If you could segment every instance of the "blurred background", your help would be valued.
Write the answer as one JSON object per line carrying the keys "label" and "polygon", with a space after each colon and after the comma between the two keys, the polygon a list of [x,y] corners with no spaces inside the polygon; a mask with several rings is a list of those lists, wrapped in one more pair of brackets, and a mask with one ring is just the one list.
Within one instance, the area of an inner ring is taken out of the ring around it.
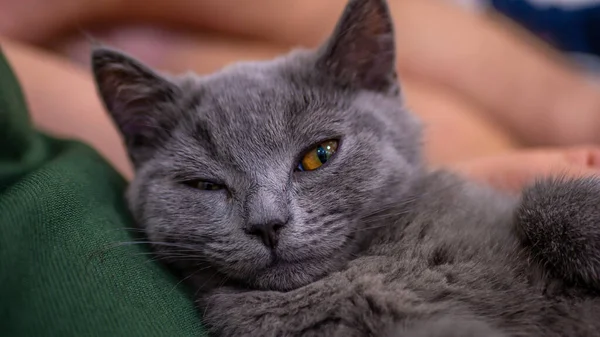
{"label": "blurred background", "polygon": [[[89,40],[85,35],[129,52],[156,67],[163,67],[178,71],[197,68],[202,72],[240,59],[267,57],[294,46],[312,46],[326,36],[346,1],[332,0],[327,3],[311,0],[304,2],[297,0],[260,0],[256,1],[238,0],[177,0],[173,1],[105,0],[1,0],[0,34],[47,49],[65,56],[77,63],[86,64],[89,58]],[[600,48],[600,0],[422,0],[426,2],[447,2],[438,6],[450,5],[480,16],[498,13],[569,56],[592,72],[598,71]],[[418,18],[433,26],[437,24],[438,14],[420,9]],[[443,14],[449,19],[462,20],[461,16],[449,11]],[[389,0],[393,8],[396,3],[418,0]],[[399,34],[410,34],[409,30]]]}
{"label": "blurred background", "polygon": [[[397,60],[407,105],[425,120],[428,160],[434,164],[444,164],[477,157],[502,153],[523,147],[586,144],[600,142],[600,91],[598,87],[600,68],[600,0],[388,0],[396,28]],[[294,47],[316,47],[330,34],[347,0],[8,0],[0,0],[0,41],[22,82],[38,126],[53,133],[80,138],[95,146],[127,173],[128,169],[116,134],[104,115],[95,96],[88,67],[90,38],[122,50],[162,71],[175,73],[189,71],[205,74],[237,61],[272,58]]]}

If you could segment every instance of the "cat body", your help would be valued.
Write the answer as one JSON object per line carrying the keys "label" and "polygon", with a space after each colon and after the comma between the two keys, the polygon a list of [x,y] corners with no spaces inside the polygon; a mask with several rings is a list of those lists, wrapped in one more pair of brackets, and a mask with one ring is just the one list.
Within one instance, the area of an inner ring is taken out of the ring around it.
{"label": "cat body", "polygon": [[593,291],[565,285],[565,280],[550,276],[532,257],[532,250],[522,244],[513,226],[517,200],[471,184],[444,172],[435,172],[425,177],[417,190],[420,197],[410,204],[410,210],[399,209],[405,216],[377,232],[367,249],[340,271],[309,285],[290,292],[251,291],[240,293],[222,289],[200,302],[206,307],[206,321],[218,335],[237,336],[524,336],[597,336],[600,331],[600,302]]}
{"label": "cat body", "polygon": [[122,134],[137,173],[128,190],[129,207],[159,257],[195,289],[200,314],[211,334],[226,336],[600,336],[600,244],[600,179],[543,179],[515,198],[442,171],[428,172],[421,160],[421,129],[419,121],[405,109],[395,71],[394,33],[385,0],[351,0],[330,40],[317,50],[299,50],[271,61],[238,63],[210,76],[162,76],[118,51],[100,47],[93,52],[94,73],[100,96]]}

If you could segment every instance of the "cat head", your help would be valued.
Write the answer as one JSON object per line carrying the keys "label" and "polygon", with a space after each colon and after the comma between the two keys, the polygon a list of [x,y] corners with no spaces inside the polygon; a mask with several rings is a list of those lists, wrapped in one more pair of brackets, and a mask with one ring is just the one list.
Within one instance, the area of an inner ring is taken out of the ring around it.
{"label": "cat head", "polygon": [[395,52],[392,22],[385,0],[351,0],[331,37],[318,50],[298,50],[271,61],[238,63],[209,76],[190,75],[174,77],[160,75],[127,55],[102,47],[93,51],[93,69],[99,94],[123,137],[137,173],[128,190],[129,205],[138,223],[155,244],[156,251],[181,268],[202,270],[207,267],[219,277],[237,281],[253,288],[283,290],[299,287],[339,268],[349,259],[374,225],[370,219],[385,207],[402,201],[421,170],[420,145],[420,124],[403,107],[395,70]]}

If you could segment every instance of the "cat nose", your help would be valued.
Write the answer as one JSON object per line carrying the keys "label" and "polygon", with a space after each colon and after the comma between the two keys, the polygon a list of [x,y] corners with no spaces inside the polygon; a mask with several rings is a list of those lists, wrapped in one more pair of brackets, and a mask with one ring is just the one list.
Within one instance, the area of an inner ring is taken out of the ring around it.
{"label": "cat nose", "polygon": [[271,249],[275,249],[278,243],[280,230],[285,226],[285,221],[272,221],[267,223],[253,224],[248,227],[247,233],[251,235],[257,236],[261,239],[265,246]]}

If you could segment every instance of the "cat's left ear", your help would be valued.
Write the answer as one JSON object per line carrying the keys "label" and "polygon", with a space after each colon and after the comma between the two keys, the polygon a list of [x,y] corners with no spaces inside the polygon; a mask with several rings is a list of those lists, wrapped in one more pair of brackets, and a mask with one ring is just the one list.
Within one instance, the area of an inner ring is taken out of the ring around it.
{"label": "cat's left ear", "polygon": [[329,40],[323,45],[319,51],[318,67],[335,78],[336,82],[344,86],[389,93],[398,93],[398,86],[396,74],[394,31],[392,19],[387,5],[386,0],[349,0],[342,16]]}
{"label": "cat's left ear", "polygon": [[92,57],[92,67],[97,89],[104,105],[124,138],[129,153],[135,163],[142,161],[159,145],[166,139],[177,122],[179,112],[175,103],[180,94],[178,86],[159,75],[140,62],[121,52],[108,48],[101,47],[93,50]]}

